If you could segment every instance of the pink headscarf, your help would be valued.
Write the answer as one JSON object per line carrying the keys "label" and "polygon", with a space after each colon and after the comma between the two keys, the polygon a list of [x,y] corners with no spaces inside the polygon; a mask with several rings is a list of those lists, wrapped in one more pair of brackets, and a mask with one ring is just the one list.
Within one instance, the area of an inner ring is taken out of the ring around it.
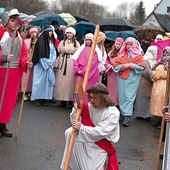
{"label": "pink headscarf", "polygon": [[141,50],[140,44],[139,43],[136,39],[132,37],[128,37],[124,42],[118,54],[119,58],[120,57],[124,56],[127,51],[126,47],[126,45],[128,42],[132,43],[132,47],[128,50],[129,51],[132,58],[142,55],[143,55],[142,51]]}
{"label": "pink headscarf", "polygon": [[123,44],[124,40],[122,37],[117,37],[115,40],[115,42],[118,42]]}

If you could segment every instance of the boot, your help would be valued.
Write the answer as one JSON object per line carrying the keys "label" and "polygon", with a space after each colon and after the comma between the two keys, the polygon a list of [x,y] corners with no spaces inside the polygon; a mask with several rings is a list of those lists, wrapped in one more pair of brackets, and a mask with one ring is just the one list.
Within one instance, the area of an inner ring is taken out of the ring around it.
{"label": "boot", "polygon": [[73,107],[73,102],[71,101],[67,101],[67,107],[68,109],[72,109]]}
{"label": "boot", "polygon": [[125,127],[129,127],[130,125],[130,116],[124,116],[124,120],[122,125]]}
{"label": "boot", "polygon": [[2,136],[8,137],[12,137],[12,133],[7,129],[6,124],[2,123],[0,123],[0,132]]}
{"label": "boot", "polygon": [[119,123],[123,123],[124,119],[124,116],[121,114],[120,113]]}

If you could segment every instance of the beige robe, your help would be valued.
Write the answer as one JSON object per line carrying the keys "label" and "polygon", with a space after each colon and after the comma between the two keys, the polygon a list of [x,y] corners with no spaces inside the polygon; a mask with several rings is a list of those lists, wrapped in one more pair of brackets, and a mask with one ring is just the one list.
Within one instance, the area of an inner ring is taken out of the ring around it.
{"label": "beige robe", "polygon": [[151,94],[150,112],[150,113],[157,116],[162,116],[163,105],[164,107],[165,105],[164,101],[165,103],[166,93],[166,85],[167,79],[166,81],[167,75],[167,70],[163,69],[165,68],[164,65],[161,64],[157,66],[155,70],[152,70],[152,76],[154,80]]}
{"label": "beige robe", "polygon": [[[69,43],[68,41],[65,41],[65,46],[63,45],[63,41],[61,41],[58,47],[58,50],[60,54],[56,61],[55,67],[59,68],[56,74],[56,84],[54,90],[54,98],[57,100],[69,101],[73,101],[75,84],[75,80],[73,72],[73,60],[71,57],[80,46],[80,45],[77,40],[77,47],[75,48],[73,43]],[[69,54],[68,56],[63,59],[63,54],[65,53]],[[66,65],[66,73],[64,76],[64,71]],[[67,58],[67,64],[65,63],[66,61]],[[63,62],[63,65],[62,63]]]}

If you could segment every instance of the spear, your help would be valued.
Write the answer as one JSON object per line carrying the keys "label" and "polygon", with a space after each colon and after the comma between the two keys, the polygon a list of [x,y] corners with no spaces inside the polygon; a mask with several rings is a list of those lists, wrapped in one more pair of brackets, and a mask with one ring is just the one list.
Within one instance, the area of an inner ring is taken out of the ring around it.
{"label": "spear", "polygon": [[[7,66],[7,68],[4,82],[2,94],[0,104],[0,115],[2,112],[2,106],[4,101],[5,91],[6,93],[7,82],[9,74],[10,66],[10,61],[8,61]],[[13,54],[14,44],[15,39],[17,31],[17,30],[19,26],[18,22],[16,22],[14,26],[14,29],[12,37],[11,45],[10,54]]]}
{"label": "spear", "polygon": [[[84,80],[82,85],[82,83],[80,79],[81,78],[77,78],[75,92],[80,98],[79,97],[80,102],[76,111],[75,120],[77,120],[78,121],[82,111],[82,103],[84,102],[82,102],[84,98],[84,94],[86,90],[86,88],[88,81],[90,71],[94,54],[95,50],[97,37],[99,32],[99,25],[96,25],[95,31],[93,39],[93,41],[90,53],[86,70]],[[77,131],[77,130],[73,128],[72,131],[72,132],[69,144],[68,149],[64,166],[64,169],[62,170],[68,170],[70,160],[73,147]]]}
{"label": "spear", "polygon": [[[21,102],[20,110],[18,120],[16,134],[16,138],[18,138],[18,135],[20,124],[23,111],[24,99],[25,95],[28,82],[28,79],[30,74],[30,70],[31,69],[27,68],[27,72],[26,77],[24,84],[24,88]],[[36,39],[34,36],[31,38],[31,40],[29,52],[29,64],[32,60],[32,59],[34,51]]]}

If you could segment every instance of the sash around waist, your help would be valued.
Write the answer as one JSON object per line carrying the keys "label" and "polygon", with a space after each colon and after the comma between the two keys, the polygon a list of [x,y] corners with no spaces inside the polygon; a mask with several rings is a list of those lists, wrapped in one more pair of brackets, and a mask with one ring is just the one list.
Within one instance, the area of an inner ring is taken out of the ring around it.
{"label": "sash around waist", "polygon": [[1,66],[0,67],[1,68],[9,68],[7,67],[12,68],[19,68],[19,62],[10,62],[10,64],[6,63],[5,63]]}

